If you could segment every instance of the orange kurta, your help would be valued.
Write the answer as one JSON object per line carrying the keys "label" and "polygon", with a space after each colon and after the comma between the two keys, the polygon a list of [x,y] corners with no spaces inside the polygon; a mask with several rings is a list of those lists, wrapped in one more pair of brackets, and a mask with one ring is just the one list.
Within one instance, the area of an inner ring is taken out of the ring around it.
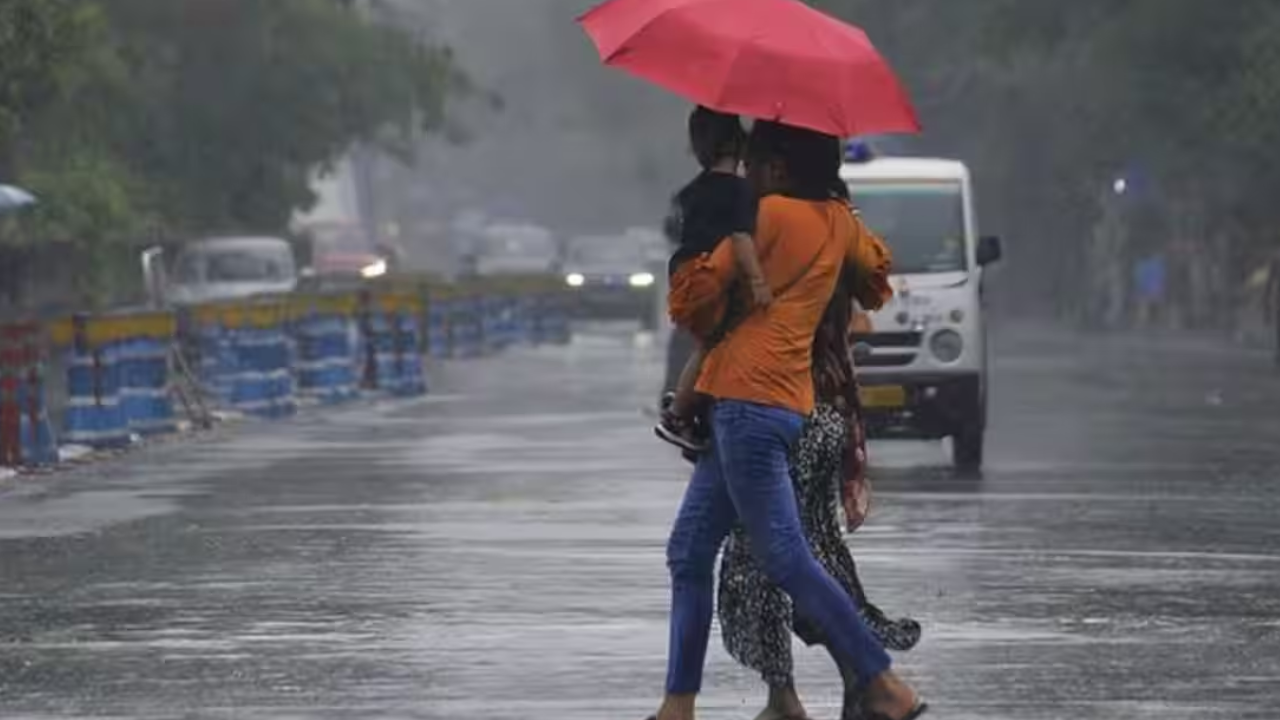
{"label": "orange kurta", "polygon": [[[815,406],[811,370],[813,337],[846,262],[856,270],[858,280],[855,294],[867,309],[877,309],[892,295],[887,280],[890,258],[887,249],[842,201],[814,202],[771,196],[761,201],[756,240],[765,276],[775,292],[784,289],[767,308],[753,310],[706,356],[696,390],[718,399],[732,399],[788,409],[807,415]],[[728,285],[738,271],[730,243],[724,243],[704,261]]]}

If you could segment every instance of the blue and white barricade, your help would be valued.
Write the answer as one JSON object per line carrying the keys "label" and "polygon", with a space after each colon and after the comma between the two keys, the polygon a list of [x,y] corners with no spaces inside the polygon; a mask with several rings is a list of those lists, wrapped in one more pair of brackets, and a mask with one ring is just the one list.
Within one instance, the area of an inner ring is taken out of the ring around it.
{"label": "blue and white barricade", "polygon": [[567,344],[571,338],[571,333],[568,313],[563,298],[560,294],[547,294],[539,297],[539,307],[540,341],[544,343],[557,344]]}
{"label": "blue and white barricade", "polygon": [[72,347],[67,353],[67,402],[64,438],[66,442],[100,449],[123,447],[129,444],[131,435],[126,416],[120,402],[120,376],[118,343],[108,342],[96,347]]}
{"label": "blue and white barricade", "polygon": [[229,387],[227,401],[231,408],[246,415],[265,418],[277,418],[295,414],[297,407],[293,375],[291,369],[292,358],[289,339],[282,326],[272,327],[243,327],[234,329],[230,334],[229,342],[234,361],[234,366],[227,381]]}
{"label": "blue and white barricade", "polygon": [[396,395],[408,397],[426,394],[428,390],[424,370],[424,361],[421,350],[422,346],[420,334],[421,329],[416,316],[410,312],[400,311],[395,317],[396,351],[398,362],[395,388],[391,391]]}
{"label": "blue and white barricade", "polygon": [[226,408],[230,407],[232,388],[232,379],[238,368],[238,360],[232,344],[230,331],[218,325],[205,325],[200,328],[196,335],[198,355],[198,375],[202,386],[216,405]]}
{"label": "blue and white barricade", "polygon": [[504,298],[495,294],[482,295],[476,302],[480,316],[484,351],[489,352],[499,350],[508,345],[504,320]]}
{"label": "blue and white barricade", "polygon": [[372,389],[380,390],[396,396],[413,396],[425,394],[427,390],[420,347],[419,329],[416,316],[412,312],[402,311],[385,312],[378,309],[371,309],[366,323],[368,348],[373,353],[372,376],[366,379],[366,385]]}
{"label": "blue and white barricade", "polygon": [[358,396],[357,375],[356,333],[351,318],[336,314],[321,315],[313,314],[299,319],[295,325],[295,338],[297,349],[296,376],[298,395],[316,399],[323,403],[334,404],[350,400]]}
{"label": "blue and white barricade", "polygon": [[535,345],[540,342],[538,325],[537,302],[536,296],[531,294],[524,294],[515,299],[514,321],[516,337],[518,342],[529,345]]}
{"label": "blue and white barricade", "polygon": [[452,314],[454,310],[454,300],[442,298],[432,298],[427,309],[427,351],[430,357],[438,359],[446,359],[453,356],[452,326]]}
{"label": "blue and white barricade", "polygon": [[478,296],[458,298],[453,305],[453,356],[459,358],[474,358],[484,355],[483,314],[482,300]]}
{"label": "blue and white barricade", "polygon": [[169,384],[169,363],[170,341],[148,337],[138,337],[121,341],[117,346],[116,359],[120,381],[119,402],[129,430],[143,436],[176,431],[177,424]]}
{"label": "blue and white barricade", "polygon": [[191,319],[195,324],[201,358],[199,364],[202,381],[219,406],[248,416],[271,418],[290,416],[297,410],[294,370],[294,346],[288,331],[288,307],[283,301],[201,306],[191,309]]}

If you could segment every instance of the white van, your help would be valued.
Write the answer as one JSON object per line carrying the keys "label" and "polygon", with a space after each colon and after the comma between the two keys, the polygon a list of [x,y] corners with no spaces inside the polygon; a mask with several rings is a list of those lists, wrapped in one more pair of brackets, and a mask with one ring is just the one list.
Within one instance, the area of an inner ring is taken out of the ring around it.
{"label": "white van", "polygon": [[298,273],[291,245],[285,239],[270,237],[217,237],[188,242],[178,250],[171,263],[164,263],[159,249],[149,250],[143,257],[143,268],[156,305],[185,305],[293,292],[298,286]]}
{"label": "white van", "polygon": [[1000,259],[1002,252],[999,238],[979,236],[970,175],[964,163],[948,159],[877,158],[854,146],[841,173],[866,224],[882,236],[892,251],[894,297],[883,309],[871,315],[871,333],[859,335],[859,369],[870,438],[936,439],[951,437],[954,465],[967,471],[981,468],[987,416],[988,359],[984,306],[984,268]]}

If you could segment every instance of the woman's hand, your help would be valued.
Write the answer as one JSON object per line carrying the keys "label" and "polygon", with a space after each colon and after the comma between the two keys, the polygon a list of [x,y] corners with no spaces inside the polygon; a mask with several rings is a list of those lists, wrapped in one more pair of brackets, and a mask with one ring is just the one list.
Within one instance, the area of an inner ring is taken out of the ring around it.
{"label": "woman's hand", "polygon": [[844,509],[847,531],[852,533],[859,529],[865,522],[869,515],[871,507],[872,491],[870,482],[864,474],[861,479],[853,482],[848,493],[844,496]]}
{"label": "woman's hand", "polygon": [[845,476],[841,496],[848,532],[852,533],[863,525],[870,513],[872,492],[870,482],[866,474],[867,458],[864,427],[859,416],[855,414],[851,420],[850,435],[845,457]]}

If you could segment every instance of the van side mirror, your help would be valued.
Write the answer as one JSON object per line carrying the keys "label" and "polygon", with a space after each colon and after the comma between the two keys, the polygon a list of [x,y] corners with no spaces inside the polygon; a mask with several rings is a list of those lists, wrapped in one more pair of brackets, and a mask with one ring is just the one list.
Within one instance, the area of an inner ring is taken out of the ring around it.
{"label": "van side mirror", "polygon": [[1001,259],[1003,254],[1001,241],[999,237],[995,236],[984,236],[979,239],[976,255],[976,259],[979,266],[985,266],[996,263]]}
{"label": "van side mirror", "polygon": [[147,294],[149,304],[154,308],[164,308],[168,302],[166,292],[168,281],[164,266],[164,250],[158,246],[149,248],[140,255],[144,284]]}

